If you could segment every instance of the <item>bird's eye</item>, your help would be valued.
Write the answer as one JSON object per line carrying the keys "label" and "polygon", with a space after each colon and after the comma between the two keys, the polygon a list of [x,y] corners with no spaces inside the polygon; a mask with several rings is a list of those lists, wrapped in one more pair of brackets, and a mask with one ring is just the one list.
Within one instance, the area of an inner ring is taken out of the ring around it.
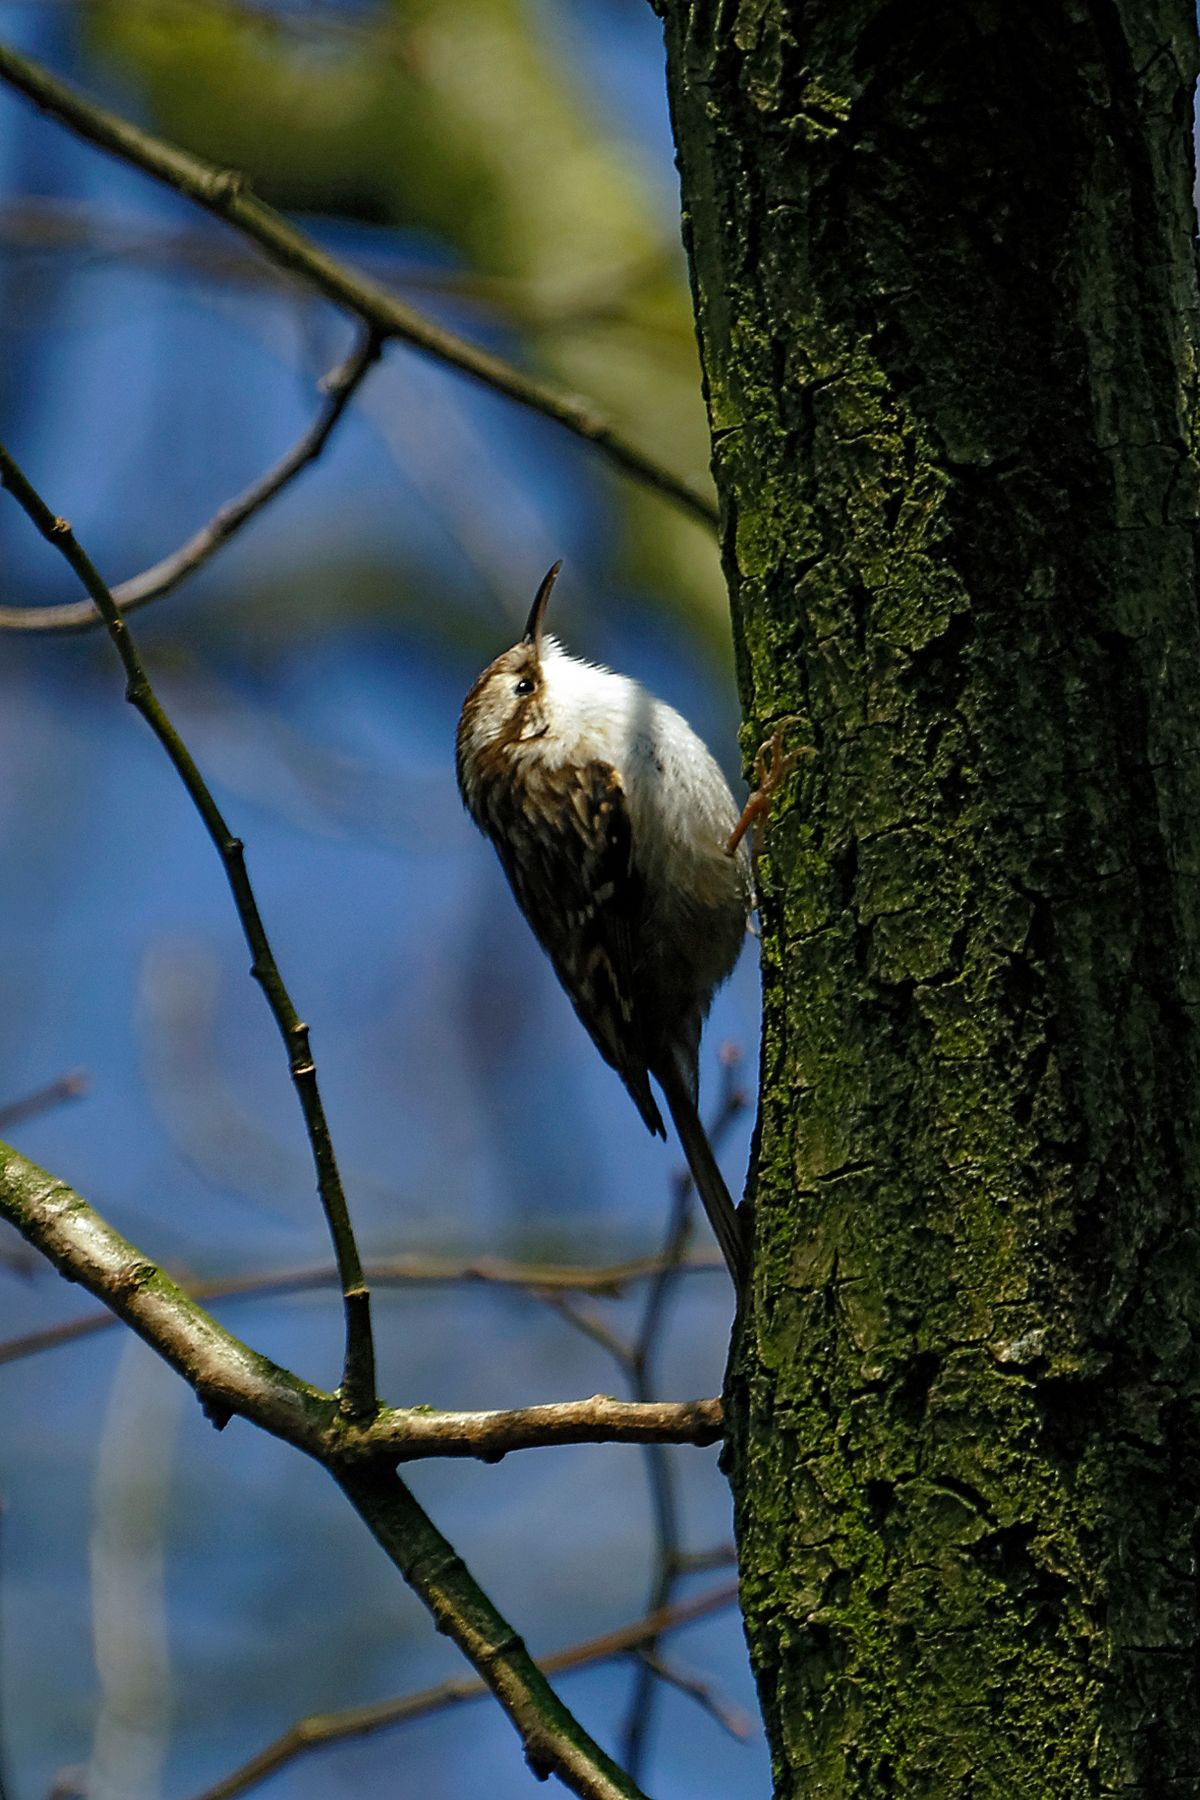
{"label": "bird's eye", "polygon": [[514,693],[519,696],[526,696],[533,693],[535,684],[533,680],[528,677],[523,677],[515,684]]}

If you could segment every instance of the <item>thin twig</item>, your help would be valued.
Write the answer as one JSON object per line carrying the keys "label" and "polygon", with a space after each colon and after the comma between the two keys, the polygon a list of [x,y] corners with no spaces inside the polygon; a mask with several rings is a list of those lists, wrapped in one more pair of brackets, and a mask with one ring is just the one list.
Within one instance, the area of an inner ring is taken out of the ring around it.
{"label": "thin twig", "polygon": [[567,1323],[607,1352],[627,1376],[630,1372],[632,1356],[630,1346],[607,1323],[579,1304],[572,1296],[562,1293],[547,1293],[543,1298]]}
{"label": "thin twig", "polygon": [[[416,262],[402,247],[384,242],[360,249],[358,268],[391,289],[444,298],[483,314],[488,320],[541,335],[598,323],[616,323],[646,339],[677,342],[680,328],[671,320],[630,311],[630,298],[659,281],[673,259],[673,244],[665,240],[654,250],[610,263],[603,271],[588,268],[580,285],[548,295],[534,278]],[[268,263],[251,244],[215,236],[205,224],[178,224],[100,208],[92,199],[23,195],[0,197],[0,256],[50,253],[135,263],[149,275],[170,278],[178,272],[272,292],[295,292],[291,278]]]}
{"label": "thin twig", "polygon": [[112,594],[76,540],[68,522],[55,515],[0,444],[0,486],[7,488],[45,539],[62,554],[98,608],[126,672],[126,699],[140,712],[167,754],[219,853],[252,959],[251,972],[261,987],[287,1050],[290,1071],[300,1102],[316,1172],[318,1190],[329,1227],[342,1286],[346,1339],[341,1395],[345,1411],[352,1419],[369,1415],[376,1406],[373,1342],[367,1290],[318,1086],[307,1026],[299,1017],[275,961],[247,872],[242,841],[233,835],[190,754],[162,708]]}
{"label": "thin twig", "polygon": [[680,1551],[675,1558],[676,1573],[682,1575],[709,1571],[737,1564],[736,1546],[731,1542],[725,1542],[701,1551]]}
{"label": "thin twig", "polygon": [[[617,1297],[629,1286],[654,1276],[662,1265],[659,1256],[594,1267],[520,1262],[489,1257],[464,1259],[412,1256],[364,1264],[364,1277],[370,1288],[480,1284],[523,1290],[550,1304],[557,1292],[574,1290],[604,1297]],[[190,1299],[205,1303],[296,1294],[339,1285],[337,1267],[322,1265],[311,1268],[196,1281],[175,1276]],[[116,1327],[121,1321],[106,1309],[0,1341],[0,1366],[65,1346]],[[698,1251],[681,1266],[681,1274],[722,1273],[726,1267],[719,1252]]]}
{"label": "thin twig", "polygon": [[[213,1785],[192,1796],[190,1800],[237,1800],[283,1767],[319,1748],[360,1738],[482,1698],[488,1691],[483,1681],[459,1677],[389,1701],[301,1718],[269,1745]],[[635,1650],[651,1636],[657,1639],[733,1605],[737,1595],[736,1584],[729,1583],[700,1595],[689,1601],[538,1659],[538,1666],[545,1675],[561,1674],[616,1658]]]}
{"label": "thin twig", "polygon": [[0,1131],[6,1131],[15,1125],[24,1123],[47,1112],[65,1101],[80,1097],[87,1089],[87,1076],[81,1071],[75,1071],[61,1077],[48,1085],[0,1106]]}
{"label": "thin twig", "polygon": [[[677,1285],[693,1224],[694,1198],[690,1175],[684,1170],[677,1179],[659,1270],[649,1287],[628,1367],[632,1398],[640,1404],[649,1401],[655,1389],[654,1362],[665,1324],[667,1306]],[[661,1443],[650,1443],[645,1453],[655,1531],[655,1563],[647,1609],[651,1613],[669,1604],[684,1563],[680,1537],[678,1485],[669,1454]],[[622,1763],[639,1779],[652,1725],[656,1676],[652,1661],[653,1642],[639,1665],[626,1717],[622,1741]],[[726,1046],[722,1053],[722,1087],[717,1112],[709,1131],[710,1141],[717,1148],[748,1102],[737,1078],[740,1056],[735,1046]]]}
{"label": "thin twig", "polygon": [[[653,1405],[654,1361],[665,1324],[667,1303],[677,1281],[689,1266],[686,1255],[693,1214],[693,1192],[690,1174],[683,1169],[672,1186],[672,1205],[663,1247],[654,1270],[637,1334],[631,1343],[568,1294],[553,1293],[542,1296],[571,1325],[607,1352],[627,1379],[636,1406]],[[705,1556],[690,1557],[681,1547],[677,1483],[663,1436],[657,1436],[646,1441],[645,1452],[654,1525],[655,1557],[648,1611],[651,1615],[668,1605],[678,1579],[694,1567],[705,1567]],[[622,1762],[635,1779],[640,1778],[652,1717],[657,1674],[651,1641],[648,1655],[640,1659],[624,1727]],[[717,1147],[748,1102],[736,1076],[741,1056],[734,1045],[722,1051],[723,1085],[715,1119],[710,1128],[710,1140]]]}
{"label": "thin twig", "polygon": [[[638,1400],[653,1390],[653,1355],[665,1317],[666,1300],[673,1285],[674,1270],[684,1255],[693,1220],[693,1192],[690,1177],[683,1173],[676,1183],[663,1253],[663,1267],[651,1283],[629,1365],[631,1391]],[[648,1609],[651,1613],[669,1604],[680,1547],[679,1510],[674,1472],[667,1456],[658,1446],[649,1446],[645,1453],[655,1537],[655,1566]],[[639,1662],[622,1738],[622,1760],[631,1770],[639,1770],[645,1756],[653,1710],[655,1674],[650,1656],[644,1654]],[[653,1639],[646,1648],[653,1653]]]}
{"label": "thin twig", "polygon": [[[168,594],[206,562],[320,454],[361,383],[381,352],[381,336],[368,326],[356,351],[326,375],[320,385],[325,398],[317,418],[283,458],[240,494],[222,506],[210,521],[175,551],[138,574],[111,588],[112,599],[123,615]],[[46,607],[0,606],[0,629],[25,632],[80,631],[102,626],[105,620],[89,599]]]}
{"label": "thin twig", "polygon": [[79,135],[177,191],[253,240],[276,263],[370,325],[382,337],[397,337],[524,406],[541,414],[597,448],[611,463],[711,526],[719,521],[714,499],[670,472],[618,434],[609,417],[584,400],[527,375],[510,364],[431,321],[374,281],[348,268],[252,194],[242,173],[217,167],[145,131],[73,90],[32,60],[0,44],[0,77]]}
{"label": "thin twig", "polygon": [[653,1676],[691,1697],[733,1737],[742,1742],[748,1741],[755,1731],[755,1722],[747,1712],[724,1696],[714,1682],[695,1671],[690,1670],[664,1658],[656,1651],[644,1646],[639,1649],[639,1659]]}

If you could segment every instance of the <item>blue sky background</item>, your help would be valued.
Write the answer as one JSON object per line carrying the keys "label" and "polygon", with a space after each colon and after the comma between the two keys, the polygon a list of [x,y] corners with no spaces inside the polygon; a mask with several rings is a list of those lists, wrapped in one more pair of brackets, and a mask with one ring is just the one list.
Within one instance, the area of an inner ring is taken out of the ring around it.
{"label": "blue sky background", "polygon": [[[677,600],[631,587],[611,555],[619,497],[586,452],[552,428],[395,346],[321,462],[189,587],[133,621],[161,694],[241,836],[281,967],[311,1031],[323,1088],[364,1253],[468,1252],[594,1260],[651,1251],[663,1229],[678,1151],[649,1139],[615,1076],[597,1059],[514,908],[492,854],[463,819],[454,784],[451,743],[460,700],[483,660],[508,642],[546,565],[566,556],[558,624],[573,647],[637,675],[685,711],[735,775],[737,709],[729,666],[688,629]],[[0,1734],[12,1800],[42,1800],[64,1767],[91,1765],[93,1796],[185,1800],[305,1713],[383,1698],[461,1669],[321,1471],[236,1420],[218,1437],[184,1389],[143,1350],[113,1333],[0,1369]],[[12,1132],[22,1150],[72,1183],[151,1256],[198,1275],[304,1266],[329,1254],[285,1062],[247,963],[219,865],[160,750],[127,706],[112,648],[100,637],[0,638],[0,1105],[73,1069],[87,1072],[86,1096]],[[7,445],[113,581],[167,552],[286,447],[312,416],[314,379],[350,342],[346,323],[314,301],[108,249],[34,251],[9,236],[0,246],[0,402]],[[583,1448],[515,1456],[497,1467],[418,1465],[413,1487],[536,1652],[633,1620],[644,1607],[651,1544],[644,1467],[636,1451]],[[430,1289],[377,1295],[381,1385],[390,1402],[492,1407],[618,1390],[605,1354],[534,1301],[496,1291]],[[509,1725],[490,1702],[298,1763],[261,1789],[275,1800],[340,1795],[526,1796],[538,1791]],[[624,143],[673,236],[675,192],[657,24],[644,4],[536,0],[531,22],[581,72],[606,129]],[[0,207],[30,196],[88,209],[145,241],[202,224],[182,203],[75,140],[0,89]],[[762,1744],[738,1745],[689,1699],[663,1693],[645,1787],[661,1800],[764,1793],[768,1780]],[[338,1379],[340,1307],[328,1294],[224,1305],[220,1316],[257,1347],[326,1387]],[[671,1319],[661,1389],[680,1398],[718,1389],[731,1307],[724,1278],[695,1276]],[[4,2],[0,36],[131,109],[139,96],[86,48],[75,8]],[[0,604],[70,599],[64,570],[9,501],[0,508]],[[681,1633],[672,1650],[743,1706],[754,1707],[738,1617],[729,1613]],[[343,255],[396,271],[452,265],[451,251],[426,236],[342,222],[318,227]],[[2,1336],[73,1317],[91,1305],[48,1271],[0,1272]],[[715,1091],[717,1046],[740,1045],[752,1086],[757,1027],[753,947],[717,1004],[706,1040],[704,1087]],[[687,1544],[703,1549],[729,1538],[729,1499],[712,1451],[685,1450]],[[611,1744],[630,1686],[626,1665],[566,1678],[561,1691],[601,1740]],[[748,1148],[748,1114],[723,1158],[737,1188]],[[502,329],[472,316],[469,329],[517,355]]]}

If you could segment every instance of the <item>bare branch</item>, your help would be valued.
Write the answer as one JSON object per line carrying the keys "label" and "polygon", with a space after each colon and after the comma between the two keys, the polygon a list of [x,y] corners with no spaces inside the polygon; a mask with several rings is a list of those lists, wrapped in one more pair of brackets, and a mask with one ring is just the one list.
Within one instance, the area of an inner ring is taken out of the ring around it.
{"label": "bare branch", "polygon": [[606,1351],[622,1371],[628,1373],[633,1358],[630,1348],[619,1334],[593,1312],[581,1306],[569,1293],[548,1293],[543,1298],[571,1326]]}
{"label": "bare branch", "polygon": [[[640,1326],[630,1350],[627,1367],[634,1402],[650,1402],[655,1388],[654,1360],[665,1326],[668,1306],[684,1264],[694,1213],[692,1182],[686,1169],[677,1177],[659,1271],[651,1281],[645,1300]],[[647,1608],[652,1612],[670,1604],[677,1579],[685,1570],[681,1542],[678,1485],[669,1455],[661,1444],[649,1443],[645,1452],[655,1533],[655,1566]],[[654,1710],[655,1691],[653,1659],[654,1640],[648,1642],[633,1688],[622,1735],[622,1762],[637,1777],[646,1753]],[[716,1114],[709,1128],[709,1140],[716,1149],[749,1102],[737,1078],[741,1055],[736,1046],[726,1044],[721,1051],[722,1083]]]}
{"label": "bare branch", "polygon": [[154,1264],[96,1213],[75,1191],[0,1142],[0,1213],[63,1274],[102,1300],[189,1383],[214,1421],[223,1425],[234,1412],[319,1459],[328,1452],[328,1433],[337,1421],[336,1401],[248,1348],[209,1316]]}
{"label": "bare branch", "polygon": [[[411,1283],[476,1283],[551,1292],[576,1291],[607,1298],[619,1297],[630,1285],[655,1277],[663,1264],[660,1255],[655,1255],[595,1266],[551,1263],[532,1263],[492,1256],[462,1258],[413,1256],[389,1259],[372,1265],[373,1277],[383,1285],[403,1285]],[[718,1250],[698,1250],[682,1265],[684,1273],[719,1274],[725,1265]]]}
{"label": "bare branch", "polygon": [[[320,454],[360,384],[380,354],[381,340],[372,329],[365,330],[359,347],[321,381],[325,401],[314,423],[274,467],[220,509],[211,520],[175,551],[147,569],[110,589],[113,600],[123,615],[166,595],[204,564]],[[0,629],[34,633],[86,630],[102,626],[105,620],[89,599],[47,607],[0,606]]]}
{"label": "bare branch", "polygon": [[360,1469],[343,1465],[330,1471],[382,1548],[426,1606],[438,1627],[457,1643],[519,1730],[530,1769],[540,1780],[553,1773],[583,1800],[646,1800],[638,1787],[583,1731],[555,1694],[518,1636],[474,1582],[464,1564],[395,1474],[370,1466]]}
{"label": "bare branch", "polygon": [[603,1397],[491,1412],[442,1412],[427,1408],[380,1409],[368,1421],[348,1420],[333,1397],[260,1356],[223,1327],[161,1269],[103,1220],[78,1194],[0,1142],[0,1213],[68,1278],[84,1286],[133,1329],[193,1387],[216,1424],[238,1414],[330,1467],[340,1464],[355,1477],[371,1464],[391,1467],[421,1457],[477,1457],[491,1462],[514,1450],[587,1442],[651,1442],[710,1444],[721,1436],[721,1405],[717,1399],[639,1404]]}
{"label": "bare branch", "polygon": [[[500,1258],[464,1258],[410,1256],[364,1264],[364,1278],[372,1288],[442,1285],[479,1284],[522,1289],[551,1304],[561,1291],[580,1291],[604,1297],[617,1297],[631,1284],[655,1277],[662,1265],[659,1256],[595,1267],[517,1262]],[[338,1272],[332,1265],[195,1281],[177,1274],[175,1278],[190,1298],[203,1303],[282,1296],[338,1285]],[[67,1345],[115,1327],[121,1321],[107,1309],[0,1341],[0,1366]],[[694,1252],[680,1267],[680,1273],[722,1273],[726,1267],[718,1250]]]}
{"label": "bare branch", "polygon": [[[179,272],[248,289],[295,295],[294,279],[270,263],[248,242],[212,233],[205,222],[179,223],[106,209],[93,198],[0,194],[0,256],[51,253],[87,256],[90,260],[133,263],[149,275],[170,278]],[[657,281],[673,260],[674,242],[666,237],[653,249],[611,262],[602,270],[588,267],[580,283],[547,292],[534,277],[415,262],[399,245],[382,242],[359,248],[358,269],[392,290],[453,298],[458,305],[531,334],[549,334],[594,323],[617,323],[647,339],[674,342],[678,327],[657,317],[630,311],[629,296],[633,291]]]}
{"label": "bare branch", "polygon": [[755,1731],[755,1721],[747,1712],[724,1696],[714,1681],[696,1672],[663,1658],[656,1650],[646,1647],[639,1652],[641,1662],[650,1673],[692,1698],[731,1735],[742,1742],[748,1741]]}
{"label": "bare branch", "polygon": [[[342,1413],[334,1399],[239,1342],[66,1186],[0,1142],[0,1212],[64,1274],[104,1300],[191,1385],[218,1427],[236,1412],[319,1461],[333,1476],[396,1567],[497,1697],[522,1737],[530,1766],[540,1775],[556,1774],[582,1800],[645,1800],[640,1791],[590,1739],[561,1703],[517,1636],[478,1585],[451,1546],[387,1464],[398,1461],[394,1415],[358,1427]],[[372,1434],[382,1427],[384,1442],[372,1443]]]}
{"label": "bare branch", "polygon": [[254,241],[273,262],[358,317],[381,337],[397,337],[524,406],[547,417],[596,448],[614,465],[711,526],[719,520],[714,499],[665,469],[618,434],[609,418],[584,400],[528,376],[510,364],[427,319],[382,286],[345,266],[252,193],[242,173],[217,167],[145,131],[73,90],[32,60],[0,44],[0,78],[79,135],[177,191]]}
{"label": "bare branch", "polygon": [[290,1072],[300,1102],[316,1173],[318,1190],[330,1232],[341,1279],[345,1320],[345,1357],[341,1394],[343,1407],[349,1417],[367,1416],[375,1407],[374,1351],[367,1290],[320,1094],[307,1025],[300,1020],[275,960],[246,869],[243,842],[234,837],[192,758],[155,695],[128,628],[108,588],[76,540],[68,522],[55,515],[0,444],[0,485],[8,490],[46,540],[61,553],[94,602],[121,659],[127,677],[126,699],[140,712],[168,755],[220,856],[252,959],[251,972],[261,987],[287,1051]]}
{"label": "bare branch", "polygon": [[717,1398],[680,1402],[629,1402],[598,1394],[584,1401],[560,1402],[501,1411],[453,1413],[403,1409],[383,1411],[368,1431],[371,1449],[393,1447],[400,1462],[429,1456],[474,1457],[492,1461],[520,1449],[584,1443],[661,1443],[705,1445],[719,1441],[723,1430],[721,1401]]}
{"label": "bare branch", "polygon": [[6,1131],[16,1124],[23,1123],[48,1111],[65,1101],[79,1097],[87,1091],[87,1076],[80,1071],[74,1071],[35,1091],[0,1106],[0,1131]]}
{"label": "bare branch", "polygon": [[[311,1715],[296,1722],[276,1740],[218,1782],[193,1796],[191,1800],[237,1800],[280,1769],[317,1749],[363,1737],[485,1697],[488,1690],[482,1681],[459,1677],[390,1701],[323,1714]],[[543,1675],[564,1673],[636,1651],[650,1637],[660,1638],[733,1605],[737,1596],[737,1584],[729,1583],[625,1626],[537,1660]]]}
{"label": "bare branch", "polygon": [[676,1575],[704,1572],[737,1564],[737,1550],[732,1542],[725,1542],[700,1551],[681,1551],[675,1556],[673,1568]]}

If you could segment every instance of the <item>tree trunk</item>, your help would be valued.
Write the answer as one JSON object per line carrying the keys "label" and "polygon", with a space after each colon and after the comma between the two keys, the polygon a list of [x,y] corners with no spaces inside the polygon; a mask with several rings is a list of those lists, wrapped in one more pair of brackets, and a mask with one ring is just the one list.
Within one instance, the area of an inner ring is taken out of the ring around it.
{"label": "tree trunk", "polygon": [[745,1612],[781,1796],[1071,1797],[1200,1794],[1198,1049],[1200,990],[1200,635],[1196,597],[1195,339],[1191,110],[1198,47],[1191,0],[893,3],[881,0],[665,0],[669,75],[750,750],[782,714],[816,751],[793,775],[763,863],[763,1092],[755,1174],[756,1275],[727,1394]]}

